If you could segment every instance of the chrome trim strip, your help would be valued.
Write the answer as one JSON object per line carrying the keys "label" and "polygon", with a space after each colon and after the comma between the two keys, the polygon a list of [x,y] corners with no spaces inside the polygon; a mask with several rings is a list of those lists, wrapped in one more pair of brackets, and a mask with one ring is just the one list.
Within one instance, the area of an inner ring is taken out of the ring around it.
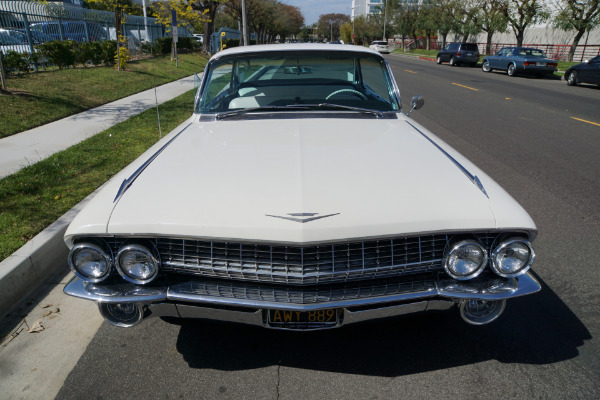
{"label": "chrome trim strip", "polygon": [[488,199],[489,197],[483,186],[481,182],[477,176],[472,174],[461,164],[453,157],[427,135],[407,120],[406,122],[437,148],[440,151],[460,169],[478,188]]}
{"label": "chrome trim strip", "polygon": [[190,123],[186,126],[156,152],[146,161],[128,178],[123,181],[118,191],[113,203],[117,201],[133,183],[137,178],[158,156],[164,149],[168,146],[182,133],[192,124]]}
{"label": "chrome trim strip", "polygon": [[390,303],[400,301],[423,299],[438,297],[453,299],[503,300],[535,293],[541,290],[541,286],[529,272],[516,278],[509,279],[495,278],[484,280],[460,282],[450,279],[438,281],[434,286],[423,290],[402,292],[397,294],[341,300],[317,302],[309,304],[287,303],[267,300],[247,299],[194,294],[190,292],[189,287],[197,282],[190,282],[174,284],[169,287],[142,287],[132,284],[97,285],[85,282],[76,277],[69,282],[63,291],[68,295],[98,302],[122,303],[126,302],[143,303],[161,302],[167,300],[194,303],[206,306],[214,305],[256,308],[271,308],[284,310],[307,311],[332,308],[345,308]]}

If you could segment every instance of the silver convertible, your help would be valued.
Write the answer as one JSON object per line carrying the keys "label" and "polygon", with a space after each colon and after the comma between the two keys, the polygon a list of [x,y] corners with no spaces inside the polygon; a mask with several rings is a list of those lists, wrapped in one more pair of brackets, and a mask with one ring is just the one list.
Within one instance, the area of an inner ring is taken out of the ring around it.
{"label": "silver convertible", "polygon": [[[278,329],[307,330],[331,328],[412,313],[457,308],[465,322],[478,325],[490,323],[501,315],[508,299],[537,292],[541,287],[530,271],[535,255],[532,243],[538,230],[525,210],[490,177],[402,111],[400,94],[387,61],[376,51],[353,46],[296,44],[241,47],[219,52],[207,64],[191,117],[108,182],[70,224],[64,238],[71,251],[67,260],[76,277],[64,288],[67,294],[96,302],[103,316],[111,324],[128,328],[151,316],[221,320]],[[422,107],[423,98],[415,95],[411,108]]]}

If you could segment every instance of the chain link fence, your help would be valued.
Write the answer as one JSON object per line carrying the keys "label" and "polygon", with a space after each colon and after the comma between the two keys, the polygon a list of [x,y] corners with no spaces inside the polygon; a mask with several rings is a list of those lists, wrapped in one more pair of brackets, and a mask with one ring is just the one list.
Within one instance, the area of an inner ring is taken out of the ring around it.
{"label": "chain link fence", "polygon": [[[33,54],[35,45],[56,40],[73,40],[81,43],[108,40],[116,40],[117,34],[115,27],[115,16],[114,12],[86,9],[61,3],[51,3],[45,4],[27,1],[12,1],[0,0],[0,50],[4,53],[10,49],[21,53]],[[141,43],[146,41],[153,42],[166,35],[164,27],[154,18],[145,18],[141,16],[124,15],[123,34],[127,41],[131,55],[140,52]],[[179,36],[192,36],[192,32],[184,27],[178,27]]]}

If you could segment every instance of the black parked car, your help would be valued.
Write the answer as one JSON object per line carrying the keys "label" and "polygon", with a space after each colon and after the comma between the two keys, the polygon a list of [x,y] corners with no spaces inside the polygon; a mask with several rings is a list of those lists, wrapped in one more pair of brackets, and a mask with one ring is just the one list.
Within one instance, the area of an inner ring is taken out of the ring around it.
{"label": "black parked car", "polygon": [[475,67],[479,60],[479,53],[477,44],[473,43],[462,43],[454,42],[456,43],[451,43],[438,52],[437,59],[437,63],[440,64],[443,62],[449,62],[450,65],[455,66],[462,64],[468,64]]}
{"label": "black parked car", "polygon": [[564,78],[567,82],[568,85],[573,86],[582,83],[587,83],[600,85],[600,56],[596,56],[588,61],[571,67],[565,72]]}

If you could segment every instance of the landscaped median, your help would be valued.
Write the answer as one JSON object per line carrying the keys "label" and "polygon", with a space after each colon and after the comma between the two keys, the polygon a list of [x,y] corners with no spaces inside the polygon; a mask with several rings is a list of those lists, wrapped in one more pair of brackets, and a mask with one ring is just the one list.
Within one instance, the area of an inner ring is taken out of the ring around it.
{"label": "landscaped median", "polygon": [[201,72],[207,61],[207,57],[197,53],[179,54],[178,65],[167,56],[129,62],[125,71],[118,71],[113,66],[101,67],[58,69],[8,77],[7,82],[8,93],[0,93],[0,138],[12,135],[122,98],[139,92]]}
{"label": "landscaped median", "polygon": [[[150,109],[134,117],[33,165],[0,180],[0,261],[5,259],[114,175],[139,156],[159,139],[156,110]],[[192,115],[194,89],[159,106],[162,132],[167,133]]]}

